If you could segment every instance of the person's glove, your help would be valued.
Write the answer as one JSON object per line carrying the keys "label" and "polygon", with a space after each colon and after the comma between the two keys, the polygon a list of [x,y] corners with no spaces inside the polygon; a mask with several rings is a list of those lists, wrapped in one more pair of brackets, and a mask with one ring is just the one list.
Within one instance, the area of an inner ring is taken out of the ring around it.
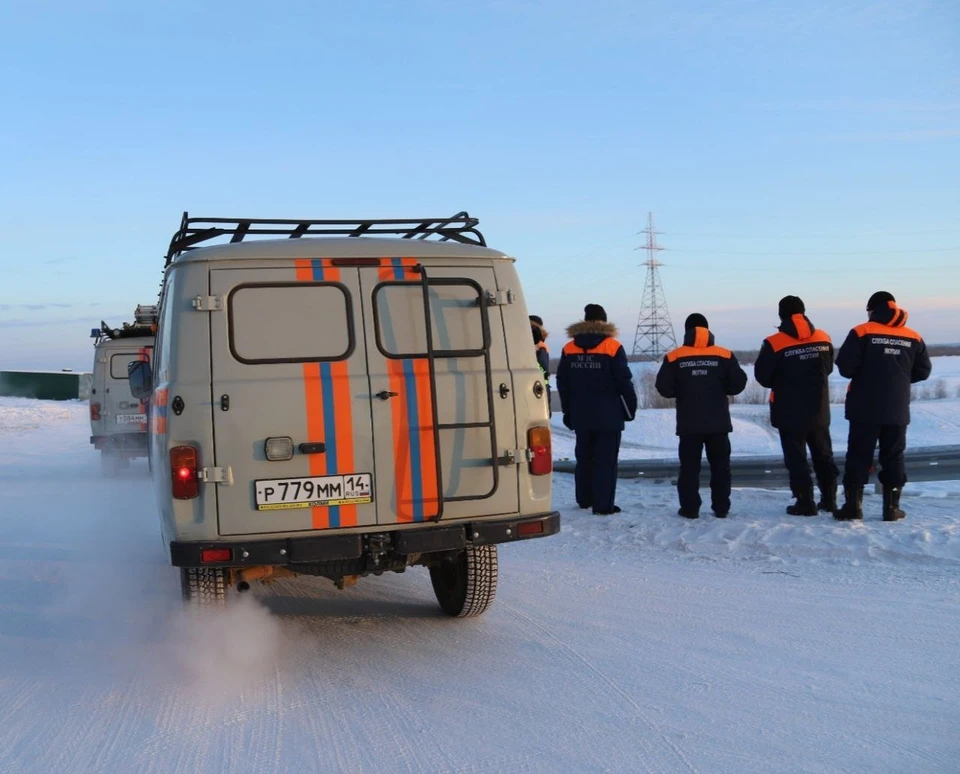
{"label": "person's glove", "polygon": [[564,426],[568,429],[572,431],[574,429],[570,415],[565,413],[562,417],[562,421]]}

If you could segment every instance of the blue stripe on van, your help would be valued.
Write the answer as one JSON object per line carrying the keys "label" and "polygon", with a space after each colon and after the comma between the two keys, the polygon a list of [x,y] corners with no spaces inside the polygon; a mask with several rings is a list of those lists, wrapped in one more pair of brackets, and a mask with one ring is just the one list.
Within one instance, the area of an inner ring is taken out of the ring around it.
{"label": "blue stripe on van", "polygon": [[[328,476],[339,474],[338,467],[336,427],[336,410],[331,367],[330,362],[320,362],[320,386],[323,402],[324,442],[326,447],[325,456]],[[340,528],[340,506],[332,506],[328,508],[329,516],[329,528]],[[323,281],[325,277],[324,270],[321,259],[313,259],[311,263],[314,281]]]}

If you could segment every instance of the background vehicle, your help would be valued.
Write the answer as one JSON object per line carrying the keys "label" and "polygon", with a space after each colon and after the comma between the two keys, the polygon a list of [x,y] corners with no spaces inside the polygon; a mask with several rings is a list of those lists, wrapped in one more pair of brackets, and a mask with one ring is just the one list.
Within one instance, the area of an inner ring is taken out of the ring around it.
{"label": "background vehicle", "polygon": [[147,402],[133,396],[128,379],[128,365],[139,361],[150,362],[154,345],[156,328],[155,322],[156,306],[141,306],[136,307],[134,324],[124,323],[121,328],[111,328],[102,321],[101,328],[90,331],[95,346],[89,402],[91,429],[90,443],[100,452],[103,472],[109,476],[128,464],[130,459],[147,456]]}
{"label": "background vehicle", "polygon": [[[559,530],[559,514],[550,510],[552,463],[545,388],[530,341],[528,317],[513,259],[489,247],[467,213],[440,219],[337,221],[192,219],[185,215],[170,245],[161,297],[156,360],[131,365],[135,394],[152,397],[154,479],[163,531],[187,599],[222,602],[228,586],[292,573],[325,576],[342,588],[369,574],[427,565],[440,606],[452,616],[477,615],[487,608],[496,593],[498,543],[552,535]],[[230,237],[229,244],[198,247],[219,237]],[[285,239],[250,239],[255,235],[286,235]]]}

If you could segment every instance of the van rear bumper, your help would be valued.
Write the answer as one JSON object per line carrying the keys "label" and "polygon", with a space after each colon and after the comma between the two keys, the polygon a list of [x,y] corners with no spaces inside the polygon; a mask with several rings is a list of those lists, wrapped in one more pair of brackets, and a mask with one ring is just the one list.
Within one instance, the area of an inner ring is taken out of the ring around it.
{"label": "van rear bumper", "polygon": [[96,450],[140,452],[146,453],[148,432],[138,432],[118,433],[109,435],[95,436],[90,436],[90,442]]}
{"label": "van rear bumper", "polygon": [[[235,567],[269,565],[285,566],[295,564],[354,560],[373,553],[383,556],[403,556],[459,550],[468,545],[484,545],[513,542],[557,534],[560,530],[560,513],[555,511],[549,513],[501,520],[461,522],[395,530],[376,530],[366,533],[341,534],[261,540],[229,539],[213,541],[170,541],[171,565],[179,567]],[[207,549],[231,549],[231,559],[219,562],[202,562],[201,553]]]}

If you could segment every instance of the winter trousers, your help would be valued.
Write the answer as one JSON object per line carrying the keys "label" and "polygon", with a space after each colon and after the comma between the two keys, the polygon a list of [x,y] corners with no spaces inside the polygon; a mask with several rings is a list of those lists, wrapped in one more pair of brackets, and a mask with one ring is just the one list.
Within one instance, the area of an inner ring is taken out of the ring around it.
{"label": "winter trousers", "polygon": [[839,472],[834,460],[829,426],[817,425],[804,430],[795,431],[782,429],[779,431],[785,466],[787,467],[791,489],[795,492],[802,492],[812,486],[811,470],[807,460],[807,446],[809,448],[818,487],[822,493],[836,484]]}
{"label": "winter trousers", "polygon": [[612,513],[615,503],[615,494],[617,478],[617,467],[621,435],[620,431],[585,431],[577,430],[575,452],[576,460],[575,482],[576,500],[581,508],[592,507],[595,513]]}
{"label": "winter trousers", "polygon": [[907,480],[904,463],[904,453],[906,446],[906,425],[874,425],[850,421],[848,441],[843,482],[844,486],[863,486],[867,484],[873,461],[874,451],[879,440],[879,461],[881,468],[877,478],[883,487],[901,489]]}
{"label": "winter trousers", "polygon": [[731,475],[730,461],[731,449],[728,432],[715,434],[679,435],[679,449],[680,471],[677,484],[680,507],[687,511],[698,511],[702,503],[699,491],[701,463],[702,454],[705,447],[710,470],[711,505],[715,513],[726,515],[730,509]]}

